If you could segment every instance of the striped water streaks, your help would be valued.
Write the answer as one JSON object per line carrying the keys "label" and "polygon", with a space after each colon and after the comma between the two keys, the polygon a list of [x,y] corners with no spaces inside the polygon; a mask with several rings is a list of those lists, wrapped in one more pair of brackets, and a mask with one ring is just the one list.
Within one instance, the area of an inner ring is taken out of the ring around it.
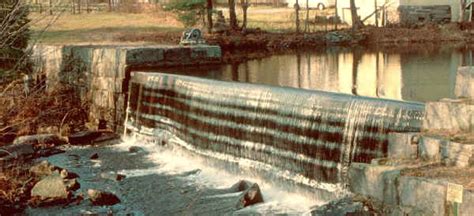
{"label": "striped water streaks", "polygon": [[187,143],[203,149],[263,162],[299,173],[310,178],[326,182],[338,182],[342,179],[341,170],[351,162],[369,162],[372,158],[385,156],[387,147],[387,133],[397,131],[419,131],[420,122],[423,115],[423,105],[415,103],[375,99],[323,92],[241,83],[217,81],[166,74],[136,72],[132,76],[127,121],[136,127],[160,128],[171,132]]}

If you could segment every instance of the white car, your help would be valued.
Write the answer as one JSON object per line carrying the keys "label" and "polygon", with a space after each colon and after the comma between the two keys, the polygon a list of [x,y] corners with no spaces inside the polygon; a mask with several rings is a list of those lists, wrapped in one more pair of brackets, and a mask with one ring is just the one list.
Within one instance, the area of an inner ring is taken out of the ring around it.
{"label": "white car", "polygon": [[[309,0],[309,7],[312,8],[316,8],[320,10],[322,10],[329,7],[335,7],[335,0]],[[306,8],[306,0],[299,0],[298,3],[301,8]],[[287,4],[288,2],[288,7],[294,7],[296,0],[286,0]]]}

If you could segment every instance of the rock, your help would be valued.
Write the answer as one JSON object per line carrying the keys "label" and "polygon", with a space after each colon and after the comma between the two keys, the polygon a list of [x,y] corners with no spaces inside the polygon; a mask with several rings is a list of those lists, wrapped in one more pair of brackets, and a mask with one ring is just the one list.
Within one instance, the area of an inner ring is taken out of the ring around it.
{"label": "rock", "polygon": [[90,189],[87,192],[90,199],[93,205],[113,205],[119,203],[120,203],[120,199],[115,195],[111,193],[98,190]]}
{"label": "rock", "polygon": [[99,155],[96,153],[95,153],[91,155],[90,158],[90,159],[95,160],[99,158]]}
{"label": "rock", "polygon": [[14,144],[29,144],[35,146],[33,145],[44,144],[49,144],[58,145],[67,144],[67,143],[66,139],[55,134],[39,134],[37,135],[31,135],[18,137],[14,140]]}
{"label": "rock", "polygon": [[129,147],[129,152],[132,153],[144,152],[145,150],[143,148],[136,146],[133,146]]}
{"label": "rock", "polygon": [[63,180],[59,175],[51,175],[36,183],[31,192],[31,196],[36,198],[36,205],[42,206],[51,204],[66,203],[70,199],[71,195],[68,189],[68,187]]}
{"label": "rock", "polygon": [[450,142],[441,138],[431,137],[427,136],[423,136],[420,141],[419,145],[418,146],[418,151],[421,158],[425,160],[439,160],[440,158],[440,147],[447,144],[445,143]]}
{"label": "rock", "polygon": [[397,169],[396,167],[388,166],[382,166],[369,164],[359,163],[352,163],[350,167],[348,172],[349,188],[351,192],[362,195],[367,197],[374,198],[381,201],[384,200],[384,193],[385,189],[384,176],[392,171]]}
{"label": "rock", "polygon": [[42,148],[37,150],[35,155],[37,156],[35,157],[48,157],[52,155],[64,153],[66,151],[57,148],[55,147],[45,147],[47,148]]}
{"label": "rock", "polygon": [[453,134],[465,132],[470,132],[474,126],[474,105],[464,100],[443,100],[439,102],[427,102],[425,108],[425,116],[422,127],[423,131],[430,132],[438,132],[449,133]]}
{"label": "rock", "polygon": [[447,188],[443,183],[439,183],[433,180],[426,179],[408,176],[401,176],[399,182],[399,187],[400,195],[399,193],[400,205],[406,209],[411,208],[410,215],[444,215],[445,211],[446,194]]}
{"label": "rock", "polygon": [[388,140],[388,145],[387,156],[390,158],[399,159],[403,159],[416,157],[417,151],[418,137],[418,133],[389,133]]}
{"label": "rock", "polygon": [[3,157],[11,159],[20,158],[33,158],[33,157],[35,153],[33,146],[30,144],[25,143],[21,143],[19,144],[13,144],[5,146],[1,148],[0,149],[0,157]]}
{"label": "rock", "polygon": [[454,142],[450,141],[446,141],[441,147],[441,160],[444,165],[449,166],[466,167],[469,165],[469,161],[473,155],[474,145],[464,144]]}
{"label": "rock", "polygon": [[474,68],[472,67],[461,67],[459,68],[458,69],[456,79],[455,94],[457,98],[469,98],[474,99]]}
{"label": "rock", "polygon": [[80,185],[76,179],[65,179],[64,182],[68,190],[72,190],[75,191],[79,189],[80,187]]}
{"label": "rock", "polygon": [[252,205],[263,202],[264,201],[259,187],[258,184],[250,182],[245,180],[242,180],[232,186],[231,189],[235,192],[242,192],[240,202],[238,205],[242,207],[246,207],[250,205]]}
{"label": "rock", "polygon": [[316,216],[340,216],[353,215],[364,216],[377,215],[369,211],[369,208],[365,207],[363,203],[359,201],[356,201],[350,197],[346,197],[341,199],[332,201],[311,211],[311,215]]}
{"label": "rock", "polygon": [[45,160],[36,165],[32,166],[29,171],[36,176],[41,177],[39,178],[47,176],[52,175],[54,171],[58,170],[58,168],[54,166],[47,161]]}
{"label": "rock", "polygon": [[121,138],[118,135],[112,132],[108,132],[104,133],[101,133],[103,134],[99,137],[93,140],[93,143],[101,143],[107,141],[118,139]]}
{"label": "rock", "polygon": [[101,178],[107,179],[115,181],[119,181],[123,180],[126,176],[124,175],[112,172],[105,172],[107,173],[102,173],[100,174]]}
{"label": "rock", "polygon": [[327,43],[331,44],[335,44],[350,43],[354,41],[354,38],[350,34],[342,32],[330,32],[325,35],[325,39]]}
{"label": "rock", "polygon": [[69,136],[68,139],[69,139],[69,143],[73,145],[79,145],[92,144],[106,141],[119,138],[118,137],[114,132],[103,130],[99,130],[97,131],[85,131],[79,132]]}
{"label": "rock", "polygon": [[[248,206],[263,202],[264,201],[259,186],[256,184],[245,180],[241,180],[229,188],[223,189],[208,190],[204,192],[203,191],[194,203],[193,201],[193,207],[190,213],[192,215],[225,215],[229,212],[234,212],[243,209]],[[185,188],[181,190],[182,194],[188,193],[187,189]]]}

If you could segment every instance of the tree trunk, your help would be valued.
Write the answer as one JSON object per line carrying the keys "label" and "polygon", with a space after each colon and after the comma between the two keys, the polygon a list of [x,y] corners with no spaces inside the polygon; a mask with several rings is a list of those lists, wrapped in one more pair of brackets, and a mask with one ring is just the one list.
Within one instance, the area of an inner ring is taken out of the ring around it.
{"label": "tree trunk", "polygon": [[75,12],[75,0],[70,1],[72,2],[72,14],[75,14],[76,10]]}
{"label": "tree trunk", "polygon": [[300,9],[298,0],[296,0],[296,2],[294,6],[295,10],[295,15],[297,16],[295,16],[296,32],[299,33],[300,33],[300,28],[299,15],[299,11]]}
{"label": "tree trunk", "polygon": [[52,0],[49,0],[49,14],[52,15],[53,15],[53,13],[52,8],[53,10],[53,5]]}
{"label": "tree trunk", "polygon": [[112,0],[108,0],[108,4],[109,12],[113,11],[112,10]]}
{"label": "tree trunk", "polygon": [[235,8],[235,0],[228,0],[229,8],[230,27],[234,30],[238,28],[236,13]]}
{"label": "tree trunk", "polygon": [[459,17],[460,21],[459,19],[460,22],[464,22],[466,17],[465,12],[468,5],[468,1],[466,0],[460,0],[460,19]]}
{"label": "tree trunk", "polygon": [[248,0],[241,0],[241,4],[243,12],[243,20],[242,29],[245,30],[247,25],[247,12],[249,5]]}
{"label": "tree trunk", "polygon": [[90,11],[89,4],[89,0],[86,0],[86,12],[89,13]]}
{"label": "tree trunk", "polygon": [[212,33],[213,23],[212,16],[213,4],[212,0],[207,0],[207,15],[208,29],[208,33]]}
{"label": "tree trunk", "polygon": [[82,5],[81,1],[82,0],[78,0],[78,14],[81,14],[81,3]]}
{"label": "tree trunk", "polygon": [[357,8],[355,4],[355,0],[350,0],[350,5],[352,21],[352,29],[353,31],[358,30],[362,27],[363,27],[363,23],[361,22],[360,17],[359,17],[357,12]]}
{"label": "tree trunk", "polygon": [[338,13],[338,0],[335,0],[335,6],[336,4],[335,9],[335,20],[334,18],[335,24],[335,29],[337,32],[338,28],[338,20],[339,20],[338,16],[339,18]]}
{"label": "tree trunk", "polygon": [[310,12],[309,5],[309,0],[306,0],[306,14],[305,27],[304,32],[308,32],[309,30],[309,10]]}
{"label": "tree trunk", "polygon": [[379,27],[378,16],[379,12],[378,11],[378,6],[377,1],[379,0],[374,0],[375,14],[375,23],[376,27]]}

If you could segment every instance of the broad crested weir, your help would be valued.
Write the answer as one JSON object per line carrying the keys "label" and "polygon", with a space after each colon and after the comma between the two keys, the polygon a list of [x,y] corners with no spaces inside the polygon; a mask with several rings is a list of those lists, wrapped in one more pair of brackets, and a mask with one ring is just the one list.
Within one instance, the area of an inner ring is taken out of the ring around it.
{"label": "broad crested weir", "polygon": [[261,85],[210,80],[169,74],[134,72],[131,79],[126,125],[136,131],[145,128],[156,128],[169,131],[183,141],[200,149],[204,149],[266,163],[287,170],[301,174],[308,178],[330,183],[339,183],[344,180],[343,172],[351,162],[369,163],[372,159],[386,156],[389,132],[419,132],[424,112],[424,104],[353,96],[334,93]]}

